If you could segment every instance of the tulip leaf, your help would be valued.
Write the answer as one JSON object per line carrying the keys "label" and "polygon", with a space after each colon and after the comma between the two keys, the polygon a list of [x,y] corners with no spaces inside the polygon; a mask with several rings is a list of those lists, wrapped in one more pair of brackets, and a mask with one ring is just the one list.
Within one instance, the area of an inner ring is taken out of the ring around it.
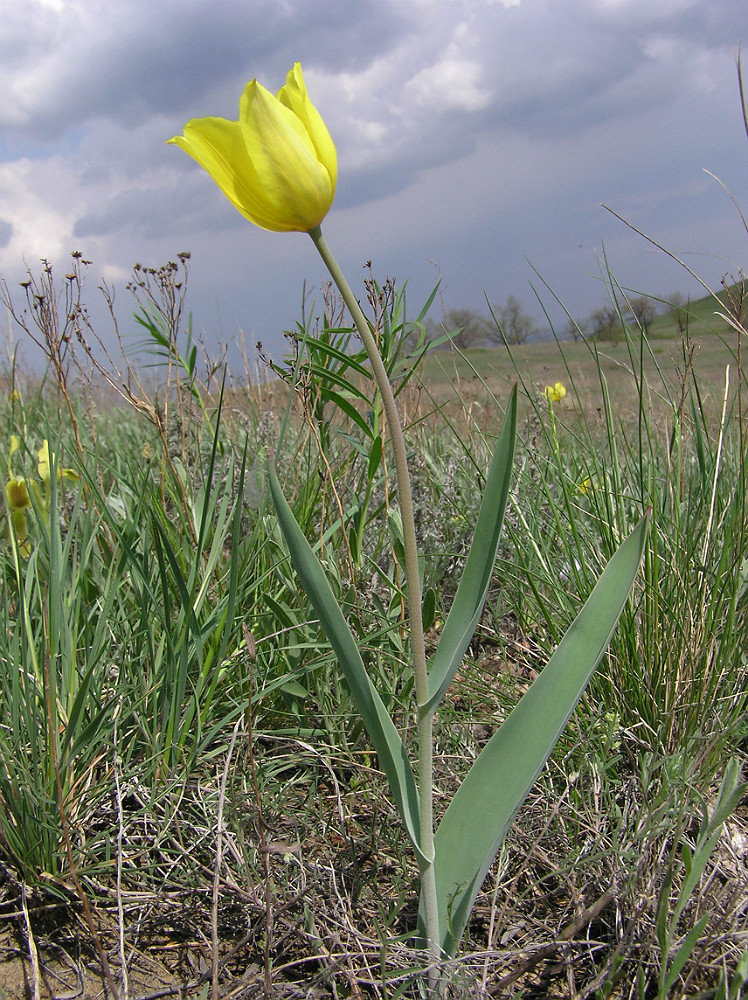
{"label": "tulip leaf", "polygon": [[481,885],[511,824],[553,750],[608,645],[631,590],[640,565],[648,524],[646,516],[611,558],[585,604],[562,639],[548,663],[477,758],[447,808],[435,836],[435,868],[442,948],[447,955],[454,956]]}
{"label": "tulip leaf", "polygon": [[353,699],[391,788],[398,810],[421,863],[427,862],[420,849],[420,812],[419,797],[412,769],[400,736],[366,670],[354,637],[336,600],[323,569],[297,522],[281,490],[273,464],[268,462],[270,491],[282,531],[289,549],[292,563],[337,658]]}
{"label": "tulip leaf", "polygon": [[443,628],[439,642],[429,668],[429,701],[419,709],[422,714],[435,711],[454,676],[473,636],[484,605],[496,558],[511,478],[517,423],[517,387],[515,383],[510,400],[501,434],[490,466],[473,539],[456,594]]}

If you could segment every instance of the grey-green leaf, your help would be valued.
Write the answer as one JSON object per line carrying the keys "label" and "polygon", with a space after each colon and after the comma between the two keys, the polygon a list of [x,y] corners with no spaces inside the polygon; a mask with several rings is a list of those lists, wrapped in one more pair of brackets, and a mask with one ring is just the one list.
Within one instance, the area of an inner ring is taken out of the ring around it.
{"label": "grey-green leaf", "polygon": [[511,394],[502,430],[490,467],[473,538],[457,591],[429,669],[429,701],[420,708],[421,715],[435,711],[454,676],[473,636],[484,605],[496,558],[510,484],[516,435],[517,413],[517,384]]}
{"label": "grey-green leaf", "polygon": [[640,565],[649,522],[646,516],[612,557],[585,604],[556,649],[549,662],[477,758],[451,802],[437,830],[435,840],[435,860],[438,903],[441,920],[441,946],[447,955],[455,954],[479,889],[516,815],[557,742],[608,645],[627,600]]}
{"label": "grey-green leaf", "polygon": [[412,769],[399,734],[367,673],[354,637],[336,600],[323,569],[297,522],[282,492],[273,464],[268,462],[270,491],[282,531],[289,549],[292,563],[337,658],[357,709],[378,756],[379,762],[388,780],[399,812],[421,863],[426,861],[420,849],[420,814],[419,797]]}
{"label": "grey-green leaf", "polygon": [[672,963],[667,972],[667,976],[661,981],[658,997],[663,999],[669,996],[670,992],[683,968],[701,937],[712,913],[708,912],[701,917],[684,938]]}

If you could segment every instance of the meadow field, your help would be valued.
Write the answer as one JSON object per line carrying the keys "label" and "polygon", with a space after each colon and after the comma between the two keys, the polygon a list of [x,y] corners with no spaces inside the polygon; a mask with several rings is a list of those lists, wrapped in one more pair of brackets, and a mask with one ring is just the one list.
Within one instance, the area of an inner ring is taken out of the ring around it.
{"label": "meadow field", "polygon": [[[50,274],[13,311],[48,356],[44,378],[8,363],[2,397],[7,463],[0,634],[0,1000],[35,998],[419,997],[427,992],[422,952],[414,946],[419,876],[379,764],[329,642],[296,575],[267,489],[269,461],[348,621],[375,688],[415,756],[413,687],[396,490],[382,405],[355,334],[331,320],[297,332],[266,383],[201,362],[175,286],[177,265],[142,277],[138,302],[147,351],[136,361],[101,352],[81,316],[68,308]],[[370,286],[372,316],[403,415],[421,558],[423,624],[431,651],[440,636],[475,529],[485,476],[515,383],[519,396],[516,450],[503,532],[483,614],[434,724],[435,801],[438,814],[492,734],[540,673],[622,540],[649,514],[642,566],[607,653],[509,832],[476,900],[462,946],[443,966],[440,991],[447,997],[690,998],[737,1000],[748,988],[748,809],[741,775],[748,745],[748,414],[743,307],[706,298],[692,309],[693,326],[678,334],[664,316],[648,338],[623,321],[614,342],[562,342],[423,352],[398,291]]]}

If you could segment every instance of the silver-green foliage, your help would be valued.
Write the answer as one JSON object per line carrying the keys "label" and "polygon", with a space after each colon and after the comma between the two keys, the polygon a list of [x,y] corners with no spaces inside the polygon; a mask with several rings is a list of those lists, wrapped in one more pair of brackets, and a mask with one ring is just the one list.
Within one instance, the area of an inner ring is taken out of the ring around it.
{"label": "silver-green foliage", "polygon": [[[455,955],[480,886],[515,816],[554,747],[607,646],[637,574],[647,530],[644,518],[610,561],[582,609],[546,667],[473,764],[436,830],[433,858],[421,841],[419,792],[403,741],[368,675],[354,637],[335,598],[324,571],[286,501],[271,462],[269,473],[270,491],[295,569],[334,651],[391,788],[396,805],[415,851],[423,881],[430,867],[435,878],[438,909],[438,946],[442,955]],[[515,388],[490,468],[473,539],[454,601],[429,666],[429,699],[418,706],[419,721],[435,713],[465,654],[484,605],[496,557],[511,477],[516,429],[517,393]],[[422,897],[420,935],[425,945],[428,939]]]}

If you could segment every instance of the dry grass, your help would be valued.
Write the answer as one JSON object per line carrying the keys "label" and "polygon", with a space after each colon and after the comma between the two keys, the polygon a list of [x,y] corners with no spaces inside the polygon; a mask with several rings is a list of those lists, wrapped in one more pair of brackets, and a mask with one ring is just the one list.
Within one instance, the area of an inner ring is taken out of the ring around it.
{"label": "dry grass", "polygon": [[[467,409],[479,425],[492,419],[493,399],[506,400],[509,386],[519,377],[540,394],[546,385],[561,381],[572,391],[562,403],[562,412],[578,409],[592,417],[600,399],[600,372],[606,379],[614,412],[622,426],[635,422],[639,408],[641,371],[649,389],[654,415],[673,412],[664,394],[667,388],[677,400],[682,384],[692,371],[708,392],[706,401],[716,414],[721,406],[726,366],[731,365],[731,392],[736,392],[738,363],[734,336],[728,342],[710,334],[684,346],[682,342],[653,340],[640,358],[631,359],[631,348],[625,343],[601,343],[596,357],[583,342],[550,342],[526,344],[511,348],[511,353],[502,347],[470,349],[463,355],[453,350],[438,351],[427,357],[421,375],[423,385],[418,402],[421,415],[434,408],[427,396],[453,414]],[[485,408],[490,412],[480,417],[480,411]],[[415,402],[411,396],[410,403],[414,409]]]}

